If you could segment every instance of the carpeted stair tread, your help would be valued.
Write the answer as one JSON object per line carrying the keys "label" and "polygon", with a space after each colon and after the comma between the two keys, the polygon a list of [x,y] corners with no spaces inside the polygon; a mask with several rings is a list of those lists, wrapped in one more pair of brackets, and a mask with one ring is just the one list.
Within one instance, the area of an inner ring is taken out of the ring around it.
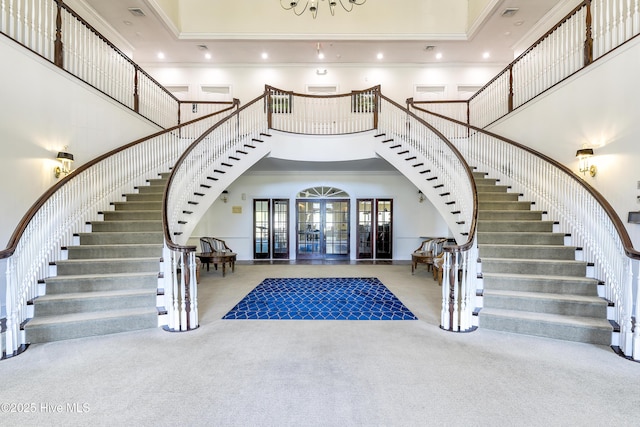
{"label": "carpeted stair tread", "polygon": [[586,266],[587,264],[586,262],[577,260],[565,260],[543,259],[534,259],[512,258],[502,258],[486,257],[482,257],[481,260],[483,262],[509,262],[517,264],[528,263],[536,263],[534,264],[543,263],[547,263],[551,265],[555,264],[566,265],[571,265],[582,264]]}
{"label": "carpeted stair tread", "polygon": [[574,247],[559,245],[523,244],[479,243],[478,246],[482,259],[491,258],[500,258],[508,256],[513,259],[532,260],[551,260],[555,261],[566,260],[575,260],[576,256],[576,248]]}
{"label": "carpeted stair tread", "polygon": [[157,219],[153,219],[151,220],[134,220],[122,221],[116,220],[108,221],[94,221],[90,223],[92,233],[106,233],[110,232],[123,233],[128,233],[132,231],[143,232],[162,232],[162,221]]}
{"label": "carpeted stair tread", "polygon": [[81,280],[81,279],[88,280],[106,278],[119,278],[123,279],[126,278],[145,277],[150,276],[157,277],[159,273],[155,272],[133,272],[129,273],[121,273],[99,274],[75,275],[53,276],[46,278],[47,283],[58,281]]}
{"label": "carpeted stair tread", "polygon": [[56,264],[64,263],[68,264],[72,264],[76,263],[80,264],[89,263],[112,262],[114,261],[133,262],[138,262],[154,260],[155,261],[159,260],[160,257],[128,257],[126,258],[106,258],[84,259],[72,259],[60,260],[56,261]]}
{"label": "carpeted stair tread", "polygon": [[65,315],[47,316],[34,317],[26,324],[25,328],[40,326],[50,326],[60,324],[82,323],[97,320],[124,318],[129,316],[148,315],[157,316],[157,308],[153,307],[149,308],[145,307],[146,308],[139,308],[115,310],[90,312],[66,314]]}
{"label": "carpeted stair tread", "polygon": [[611,331],[613,329],[608,320],[599,318],[592,317],[572,316],[522,311],[487,308],[482,308],[479,315],[489,315],[498,317],[523,319],[548,323],[566,325],[576,325],[584,327],[595,328]]}
{"label": "carpeted stair tread", "polygon": [[97,245],[120,244],[163,244],[163,233],[160,229],[156,231],[129,231],[125,232],[119,231],[109,231],[82,233],[78,233],[80,245],[90,246]]}
{"label": "carpeted stair tread", "polygon": [[156,295],[156,289],[128,289],[124,290],[100,291],[66,293],[52,294],[46,294],[37,298],[34,303],[51,302],[76,299],[78,300],[82,299],[105,298],[116,298],[130,296],[148,295],[151,294]]}
{"label": "carpeted stair tread", "polygon": [[606,306],[609,304],[603,299],[596,296],[576,295],[558,294],[538,292],[519,291],[507,290],[483,290],[483,296],[501,296],[506,297],[527,298],[543,300],[573,302]]}
{"label": "carpeted stair tread", "polygon": [[500,273],[495,272],[489,273],[483,272],[482,274],[484,279],[493,277],[500,278],[512,278],[515,280],[529,279],[533,280],[548,281],[556,282],[557,281],[585,282],[585,281],[589,282],[598,283],[597,279],[587,277],[565,276],[558,275],[556,276],[541,275],[529,274],[522,274]]}

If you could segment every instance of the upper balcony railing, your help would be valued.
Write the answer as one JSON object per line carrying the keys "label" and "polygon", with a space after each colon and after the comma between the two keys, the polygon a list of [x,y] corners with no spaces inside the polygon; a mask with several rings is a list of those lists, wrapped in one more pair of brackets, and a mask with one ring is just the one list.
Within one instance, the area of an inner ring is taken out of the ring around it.
{"label": "upper balcony railing", "polygon": [[275,129],[285,132],[318,135],[332,135],[354,133],[375,129],[378,110],[375,105],[378,100],[379,87],[358,91],[354,91],[349,94],[329,95],[310,95],[285,91],[267,86],[267,95],[265,109],[269,114],[269,128]]}
{"label": "upper balcony railing", "polygon": [[409,101],[431,112],[441,114],[480,128],[485,127],[513,111],[615,49],[624,43],[640,34],[640,0],[585,0],[503,70],[468,100],[466,109],[457,101]]}
{"label": "upper balcony railing", "polygon": [[47,60],[163,128],[169,128],[205,115],[227,109],[233,102],[180,101],[61,0],[0,0],[0,32]]}

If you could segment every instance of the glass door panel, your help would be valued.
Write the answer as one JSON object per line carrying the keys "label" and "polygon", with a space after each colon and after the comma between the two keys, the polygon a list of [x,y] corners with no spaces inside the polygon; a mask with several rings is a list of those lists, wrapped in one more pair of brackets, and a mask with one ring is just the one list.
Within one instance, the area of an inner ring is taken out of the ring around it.
{"label": "glass door panel", "polygon": [[269,249],[270,247],[269,236],[270,232],[269,225],[270,221],[269,220],[270,205],[269,200],[254,199],[254,259],[263,259],[271,257]]}
{"label": "glass door panel", "polygon": [[368,259],[373,258],[373,244],[371,237],[372,224],[373,216],[372,218],[373,201],[361,199],[357,203],[357,234],[356,238],[357,242],[357,259]]}
{"label": "glass door panel", "polygon": [[325,242],[325,253],[328,258],[341,258],[349,254],[349,201],[337,201],[327,200],[325,203],[324,228]]}
{"label": "glass door panel", "polygon": [[297,259],[349,258],[349,200],[297,200]]}
{"label": "glass door panel", "polygon": [[299,258],[320,258],[324,255],[323,246],[319,243],[323,240],[321,219],[322,215],[322,205],[320,201],[312,201],[298,200],[297,205],[297,254]]}
{"label": "glass door panel", "polygon": [[392,259],[392,200],[377,199],[376,204],[377,215],[376,218],[376,228],[377,232],[376,237],[376,258],[381,259]]}
{"label": "glass door panel", "polygon": [[285,200],[273,200],[273,258],[280,258],[289,259],[289,199]]}

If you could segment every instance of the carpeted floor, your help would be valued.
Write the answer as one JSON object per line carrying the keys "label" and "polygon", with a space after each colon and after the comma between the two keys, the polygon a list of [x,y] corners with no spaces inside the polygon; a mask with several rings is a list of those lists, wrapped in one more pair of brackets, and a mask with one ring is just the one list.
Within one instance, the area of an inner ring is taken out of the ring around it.
{"label": "carpeted floor", "polygon": [[223,319],[304,320],[414,320],[418,319],[376,278],[268,278],[263,281],[236,305]]}
{"label": "carpeted floor", "polygon": [[[479,329],[473,333],[457,334],[439,329],[442,294],[431,273],[420,267],[413,276],[409,265],[237,265],[234,273],[203,272],[199,290],[200,328],[186,333],[169,333],[158,328],[115,335],[33,345],[22,355],[0,362],[0,412],[0,426],[173,426],[273,427],[429,426],[637,426],[640,420],[640,364],[620,358],[608,347],[524,336]],[[420,319],[411,321],[267,321],[261,320],[229,321],[221,318],[267,277],[293,278],[336,277],[376,277]]]}

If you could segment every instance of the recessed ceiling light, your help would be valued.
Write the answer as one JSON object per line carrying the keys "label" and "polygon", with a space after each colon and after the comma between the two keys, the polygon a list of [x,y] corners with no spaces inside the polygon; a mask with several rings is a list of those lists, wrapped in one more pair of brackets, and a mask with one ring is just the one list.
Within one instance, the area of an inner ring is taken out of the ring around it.
{"label": "recessed ceiling light", "polygon": [[436,58],[437,59],[442,59],[443,55],[443,54],[439,52],[438,53],[437,52],[435,56]]}
{"label": "recessed ceiling light", "polygon": [[158,52],[157,57],[159,59],[163,59],[165,58],[165,54],[162,52]]}
{"label": "recessed ceiling light", "polygon": [[211,59],[212,55],[211,54],[207,52],[207,54],[206,52],[204,56],[205,58],[206,59]]}
{"label": "recessed ceiling light", "polygon": [[490,57],[490,53],[488,52],[484,52],[482,56],[484,59],[488,59]]}
{"label": "recessed ceiling light", "polygon": [[268,54],[265,52],[264,51],[261,55],[262,59],[266,59],[268,58]]}
{"label": "recessed ceiling light", "polygon": [[520,26],[525,22],[521,20],[517,21],[515,21],[514,24],[514,26]]}
{"label": "recessed ceiling light", "polygon": [[124,20],[123,23],[128,26],[132,25],[132,22],[127,20]]}
{"label": "recessed ceiling light", "polygon": [[318,59],[324,59],[325,57],[324,53],[320,52],[318,54]]}
{"label": "recessed ceiling light", "polygon": [[377,59],[380,60],[384,58],[384,57],[383,53],[378,53],[377,55]]}

